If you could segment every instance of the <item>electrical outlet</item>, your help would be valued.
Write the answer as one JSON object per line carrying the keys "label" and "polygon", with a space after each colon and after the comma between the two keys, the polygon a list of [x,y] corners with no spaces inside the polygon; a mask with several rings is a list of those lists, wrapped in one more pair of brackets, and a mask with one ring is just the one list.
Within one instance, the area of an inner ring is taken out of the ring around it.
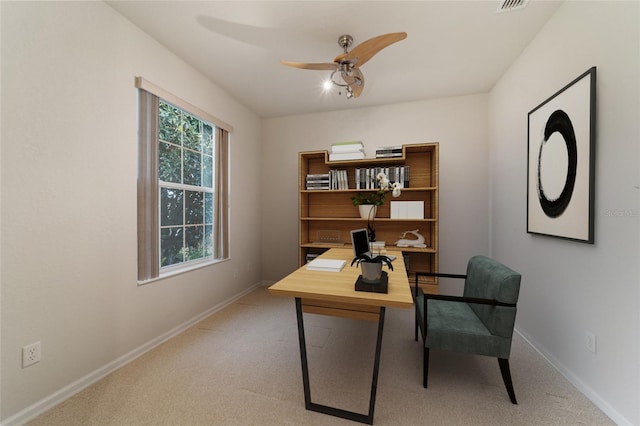
{"label": "electrical outlet", "polygon": [[586,334],[586,339],[585,341],[586,347],[590,352],[595,353],[596,353],[597,345],[597,337],[594,333],[588,332]]}
{"label": "electrical outlet", "polygon": [[22,369],[41,361],[41,345],[40,341],[33,343],[22,348]]}

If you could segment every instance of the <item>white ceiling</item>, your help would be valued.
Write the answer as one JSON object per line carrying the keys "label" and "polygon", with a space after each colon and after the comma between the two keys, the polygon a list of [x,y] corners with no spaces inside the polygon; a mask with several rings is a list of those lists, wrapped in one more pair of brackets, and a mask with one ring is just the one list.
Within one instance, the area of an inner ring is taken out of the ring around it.
{"label": "white ceiling", "polygon": [[[556,10],[561,2],[541,0],[531,0],[524,9],[496,13],[499,0],[451,1],[444,1],[170,1],[109,1],[111,6],[166,47],[227,91],[236,99],[263,117],[271,117],[360,107],[487,92],[519,55]],[[366,83],[361,97],[348,100],[336,92],[323,94],[320,83],[331,73],[291,68],[281,65],[280,60],[307,62],[330,62],[342,51],[337,42],[339,35],[350,34],[354,39],[354,46],[376,35],[401,31],[407,32],[407,38],[384,49],[362,67]]]}

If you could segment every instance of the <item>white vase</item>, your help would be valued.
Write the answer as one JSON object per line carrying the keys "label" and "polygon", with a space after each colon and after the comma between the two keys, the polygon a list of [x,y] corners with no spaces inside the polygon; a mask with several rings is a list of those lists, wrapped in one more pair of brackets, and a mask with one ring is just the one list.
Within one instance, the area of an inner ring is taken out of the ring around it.
{"label": "white vase", "polygon": [[377,211],[377,206],[370,204],[366,204],[362,205],[359,205],[359,213],[361,218],[367,220],[369,220],[375,218]]}
{"label": "white vase", "polygon": [[361,262],[360,264],[362,272],[362,278],[364,282],[369,283],[380,283],[381,278],[382,274],[382,263]]}

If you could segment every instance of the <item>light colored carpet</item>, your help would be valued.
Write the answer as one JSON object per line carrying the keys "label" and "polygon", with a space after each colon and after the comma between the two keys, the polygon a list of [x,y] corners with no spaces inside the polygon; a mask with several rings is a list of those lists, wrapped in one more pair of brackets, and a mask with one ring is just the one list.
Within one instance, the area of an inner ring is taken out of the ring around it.
{"label": "light colored carpet", "polygon": [[[357,423],[305,410],[294,299],[271,296],[265,288],[260,288],[38,417],[30,425],[312,425],[352,425]],[[429,389],[422,388],[421,345],[413,339],[413,310],[387,309],[374,425],[597,425],[614,424],[519,336],[515,334],[510,363],[518,405],[511,404],[503,384],[497,359],[436,351],[431,351]],[[312,401],[352,411],[367,413],[376,335],[378,323],[304,314]]]}

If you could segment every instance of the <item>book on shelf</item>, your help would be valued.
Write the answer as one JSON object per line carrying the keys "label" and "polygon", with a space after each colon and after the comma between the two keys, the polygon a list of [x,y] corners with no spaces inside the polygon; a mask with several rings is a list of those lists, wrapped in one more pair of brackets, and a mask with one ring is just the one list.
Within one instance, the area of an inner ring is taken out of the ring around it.
{"label": "book on shelf", "polygon": [[339,272],[343,269],[346,264],[346,260],[317,258],[307,264],[306,270],[322,271],[331,272]]}
{"label": "book on shelf", "polygon": [[306,179],[306,190],[326,190],[330,189],[330,174],[307,174]]}
{"label": "book on shelf", "polygon": [[307,190],[329,190],[330,188],[329,183],[325,183],[327,184],[307,184],[306,187]]}
{"label": "book on shelf", "polygon": [[384,173],[391,183],[402,183],[403,188],[409,188],[410,180],[410,174],[409,176],[410,166],[392,166],[390,167],[355,168],[355,177],[356,189],[378,189],[378,184],[377,177],[380,173]]}
{"label": "book on shelf", "polygon": [[329,155],[329,161],[333,161],[354,160],[365,159],[365,155],[364,151],[355,151],[353,152],[331,152]]}
{"label": "book on shelf", "polygon": [[329,175],[328,173],[326,174],[307,174],[306,176],[306,180],[308,181],[313,180],[324,179],[328,179]]}
{"label": "book on shelf", "polygon": [[390,147],[381,147],[376,149],[376,158],[391,158],[402,157],[402,147],[400,146],[394,146]]}
{"label": "book on shelf", "polygon": [[331,153],[354,152],[364,151],[364,144],[360,141],[353,141],[351,142],[341,142],[335,143],[331,145]]}

